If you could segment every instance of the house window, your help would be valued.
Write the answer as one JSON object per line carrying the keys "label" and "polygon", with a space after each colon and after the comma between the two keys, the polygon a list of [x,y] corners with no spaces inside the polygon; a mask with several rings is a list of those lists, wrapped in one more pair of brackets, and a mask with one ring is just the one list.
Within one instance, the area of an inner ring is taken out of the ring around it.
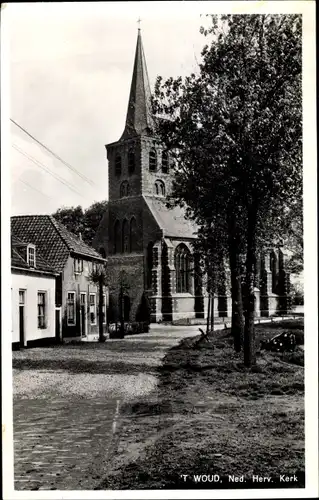
{"label": "house window", "polygon": [[128,182],[127,181],[123,181],[121,184],[120,189],[120,196],[121,198],[126,197],[130,195],[130,187]]}
{"label": "house window", "polygon": [[103,298],[102,311],[103,324],[106,324],[106,294],[103,294]]}
{"label": "house window", "polygon": [[161,180],[157,180],[155,183],[154,188],[154,193],[158,196],[165,196],[165,184]]}
{"label": "house window", "polygon": [[83,260],[81,259],[75,258],[74,261],[74,272],[77,274],[79,274],[83,272]]}
{"label": "house window", "polygon": [[175,255],[175,259],[176,281],[176,293],[185,293],[190,292],[190,253],[188,249],[185,244],[181,244],[176,248]]}
{"label": "house window", "polygon": [[135,170],[135,155],[133,150],[130,150],[128,154],[128,168],[129,174],[133,174]]}
{"label": "house window", "polygon": [[96,325],[96,295],[94,294],[90,294],[90,321],[91,325]]}
{"label": "house window", "polygon": [[168,153],[167,151],[163,151],[162,154],[162,172],[166,174],[169,170],[169,160]]}
{"label": "house window", "polygon": [[122,160],[120,155],[118,154],[117,153],[115,160],[115,172],[116,176],[120,176],[122,171]]}
{"label": "house window", "polygon": [[76,296],[75,292],[68,292],[67,297],[67,324],[71,326],[76,324],[76,301],[75,296]]}
{"label": "house window", "polygon": [[149,170],[152,171],[156,171],[157,167],[157,155],[155,150],[153,148],[149,153]]}
{"label": "house window", "polygon": [[30,244],[27,248],[27,263],[28,263],[30,267],[35,267],[36,262],[35,257],[35,246],[31,246]]}
{"label": "house window", "polygon": [[25,305],[25,290],[19,290],[19,305]]}
{"label": "house window", "polygon": [[46,327],[46,293],[44,292],[38,292],[38,300],[37,304],[38,308],[38,328],[41,329],[45,329]]}

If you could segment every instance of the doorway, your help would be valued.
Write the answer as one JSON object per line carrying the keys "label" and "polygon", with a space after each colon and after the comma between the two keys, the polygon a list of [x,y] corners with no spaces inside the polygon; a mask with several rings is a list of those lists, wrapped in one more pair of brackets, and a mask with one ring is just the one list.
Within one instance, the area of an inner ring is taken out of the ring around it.
{"label": "doorway", "polygon": [[87,334],[87,327],[86,329],[87,323],[86,319],[87,315],[87,299],[86,294],[85,292],[81,292],[80,297],[80,322],[81,332],[81,336],[86,336]]}
{"label": "doorway", "polygon": [[57,343],[62,341],[61,332],[62,334],[61,323],[61,308],[59,307],[55,309],[55,333]]}
{"label": "doorway", "polygon": [[24,347],[25,343],[25,290],[19,290],[19,343],[20,347]]}
{"label": "doorway", "polygon": [[129,321],[130,317],[130,307],[131,309],[130,301],[130,297],[126,295],[124,297],[124,321],[127,322]]}

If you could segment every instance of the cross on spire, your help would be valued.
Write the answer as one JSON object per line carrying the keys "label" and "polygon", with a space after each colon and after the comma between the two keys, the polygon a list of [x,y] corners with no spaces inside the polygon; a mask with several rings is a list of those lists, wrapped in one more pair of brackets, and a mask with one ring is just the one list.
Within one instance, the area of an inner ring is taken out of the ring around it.
{"label": "cross on spire", "polygon": [[140,17],[137,21],[138,25],[138,29],[140,32],[140,27],[141,19]]}

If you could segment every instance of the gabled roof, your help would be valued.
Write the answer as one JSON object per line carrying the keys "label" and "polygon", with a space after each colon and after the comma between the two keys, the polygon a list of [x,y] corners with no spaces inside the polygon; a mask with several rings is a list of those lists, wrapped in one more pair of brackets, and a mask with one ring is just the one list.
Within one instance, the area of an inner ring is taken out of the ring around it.
{"label": "gabled roof", "polygon": [[29,215],[27,216],[19,216],[11,217],[11,232],[14,237],[24,241],[34,244],[43,257],[49,264],[60,272],[62,272],[64,268],[70,253],[76,254],[82,257],[86,257],[90,260],[96,260],[105,262],[101,255],[75,235],[67,230],[64,226],[51,216],[47,215]]}
{"label": "gabled roof", "polygon": [[138,33],[132,79],[128,107],[125,128],[121,139],[125,139],[132,136],[144,134],[149,135],[154,131],[154,122],[151,107],[151,93],[144,51],[142,42],[140,29],[139,28]]}
{"label": "gabled roof", "polygon": [[185,218],[185,211],[178,206],[171,209],[166,207],[165,199],[162,199],[149,196],[144,196],[146,202],[151,212],[157,223],[163,232],[163,236],[175,238],[183,238],[196,239],[198,228],[193,222]]}
{"label": "gabled roof", "polygon": [[27,255],[26,255],[28,243],[23,242],[13,235],[11,238],[11,266],[12,268],[28,270],[34,272],[44,272],[47,274],[52,274],[57,276],[58,272],[44,260],[39,251],[38,252],[36,248],[36,256],[35,254],[36,262],[36,267],[34,268],[29,265],[27,261]]}

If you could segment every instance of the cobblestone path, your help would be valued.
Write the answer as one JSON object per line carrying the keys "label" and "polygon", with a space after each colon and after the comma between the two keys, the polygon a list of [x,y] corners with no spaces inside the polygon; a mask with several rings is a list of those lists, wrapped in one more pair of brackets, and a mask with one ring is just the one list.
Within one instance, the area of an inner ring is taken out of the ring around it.
{"label": "cobblestone path", "polygon": [[53,348],[36,348],[13,352],[14,440],[14,490],[92,490],[100,484],[107,471],[106,464],[117,450],[121,433],[121,409],[124,404],[149,395],[152,400],[156,400],[157,369],[168,349],[177,344],[182,337],[198,334],[197,328],[167,328],[162,326],[159,330],[137,336],[132,336],[120,341],[111,341],[104,344],[89,344],[78,346],[67,345]]}
{"label": "cobblestone path", "polygon": [[84,489],[87,482],[93,490],[95,481],[98,483],[101,478],[99,473],[103,465],[103,457],[108,455],[108,449],[112,444],[112,430],[117,403],[116,400],[101,401],[94,399],[84,399],[76,401],[67,401],[59,399],[49,401],[45,399],[27,400],[15,401],[14,408],[14,440],[15,462],[15,489]]}

